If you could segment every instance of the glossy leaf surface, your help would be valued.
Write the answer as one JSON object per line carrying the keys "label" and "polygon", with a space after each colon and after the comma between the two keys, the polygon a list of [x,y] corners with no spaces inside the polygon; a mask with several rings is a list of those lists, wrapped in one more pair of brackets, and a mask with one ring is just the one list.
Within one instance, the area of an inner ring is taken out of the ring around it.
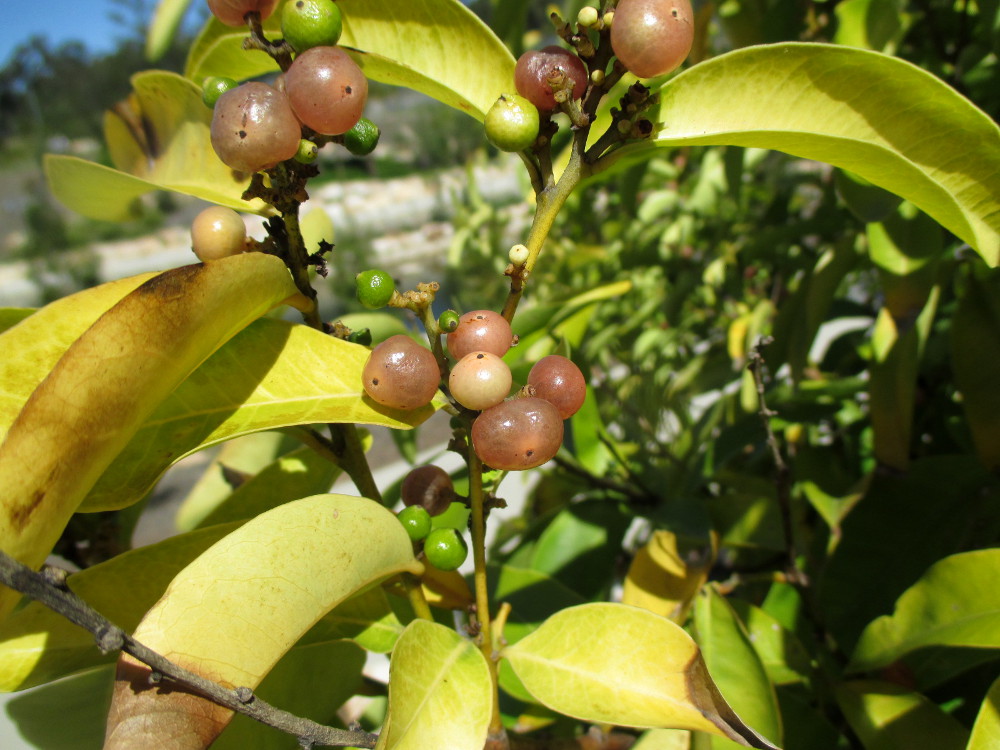
{"label": "glossy leaf surface", "polygon": [[[343,34],[339,42],[351,55],[370,79],[419,91],[480,120],[500,95],[512,89],[514,60],[509,51],[481,20],[457,0],[419,0],[403,3],[386,0],[341,0],[337,3],[343,14]],[[213,18],[202,31],[191,50],[184,74],[198,83],[207,76],[222,75],[243,79],[257,76],[277,69],[276,64],[264,54],[244,52],[241,47],[245,31],[224,26]],[[264,23],[265,28],[280,36],[277,12]]]}
{"label": "glossy leaf surface", "polygon": [[680,624],[684,623],[692,601],[706,579],[713,560],[710,550],[706,550],[690,564],[678,549],[678,536],[668,531],[657,531],[646,545],[637,552],[630,565],[625,581],[622,602],[647,609]]}
{"label": "glossy leaf surface", "polygon": [[1000,549],[989,549],[956,554],[938,561],[897,600],[893,614],[881,617],[871,623],[861,635],[849,665],[853,670],[866,671],[890,664],[909,652],[926,646],[949,645],[959,647],[1000,648],[1000,589],[994,584],[1000,577]]}
{"label": "glossy leaf surface", "polygon": [[[564,609],[547,620],[537,630],[501,652],[529,693],[549,709],[586,721],[636,727],[654,727],[692,729],[724,736],[751,747],[774,748],[740,720],[725,702],[708,673],[698,647],[686,632],[669,620],[642,609],[616,604],[595,603]],[[622,643],[630,644],[628,649],[621,648]]]}
{"label": "glossy leaf surface", "polygon": [[835,689],[836,699],[848,722],[861,741],[866,750],[909,750],[913,748],[933,748],[937,750],[963,750],[970,734],[961,724],[925,697],[892,683],[873,681],[853,681],[842,683]]}
{"label": "glossy leaf surface", "polygon": [[[284,300],[300,299],[284,263],[276,257],[251,252],[203,265],[186,266],[156,276],[123,298],[73,343],[21,410],[0,447],[0,484],[6,488],[0,520],[0,538],[7,553],[34,568],[43,562],[73,512],[156,407],[208,357],[241,329]],[[5,589],[0,600],[0,615],[5,616],[14,599],[13,592]]]}
{"label": "glossy leaf surface", "polygon": [[652,141],[625,146],[609,158],[609,165],[627,157],[647,154],[656,148],[695,144],[734,145],[774,149],[841,167],[909,200],[979,251],[990,266],[1000,263],[1000,131],[988,116],[934,76],[909,63],[874,52],[830,45],[789,43],[742,49],[711,59],[685,71],[660,88],[660,124]]}
{"label": "glossy leaf surface", "polygon": [[153,190],[162,189],[174,191],[244,211],[264,212],[266,206],[258,200],[247,202],[241,196],[249,181],[249,176],[236,173],[222,163],[212,148],[209,131],[212,111],[203,104],[199,87],[179,75],[163,71],[145,71],[132,78],[134,91],[130,98],[105,116],[105,137],[115,169],[72,156],[48,154],[43,161],[50,190],[64,205],[88,217],[119,222],[134,216],[134,199]]}
{"label": "glossy leaf surface", "polygon": [[485,743],[492,709],[491,685],[488,666],[482,654],[471,641],[464,639],[451,629],[425,620],[414,620],[396,642],[390,663],[389,710],[375,750],[424,750],[428,748],[447,748],[451,750],[481,750]]}
{"label": "glossy leaf surface", "polygon": [[[181,572],[158,603],[147,614],[135,632],[136,639],[192,671],[224,684],[254,688],[288,649],[329,610],[352,595],[389,576],[405,570],[418,572],[421,566],[413,559],[411,542],[393,514],[369,499],[334,495],[320,495],[286,504],[255,518],[215,544]],[[128,748],[156,742],[156,736],[187,737],[175,747],[201,747],[222,732],[232,713],[193,695],[179,691],[164,694],[150,687],[147,668],[124,656],[119,662],[115,694],[109,718],[107,748]]]}
{"label": "glossy leaf surface", "polygon": [[86,510],[121,508],[139,499],[168,467],[184,456],[208,446],[252,432],[313,423],[365,423],[405,429],[419,424],[432,414],[437,404],[406,412],[385,408],[365,398],[360,376],[370,350],[327,335],[306,326],[264,318],[247,327],[199,367],[146,419],[117,461],[108,468],[87,497],[83,506]]}
{"label": "glossy leaf surface", "polygon": [[966,750],[986,750],[1000,746],[1000,678],[991,687],[983,701],[976,719],[968,745]]}

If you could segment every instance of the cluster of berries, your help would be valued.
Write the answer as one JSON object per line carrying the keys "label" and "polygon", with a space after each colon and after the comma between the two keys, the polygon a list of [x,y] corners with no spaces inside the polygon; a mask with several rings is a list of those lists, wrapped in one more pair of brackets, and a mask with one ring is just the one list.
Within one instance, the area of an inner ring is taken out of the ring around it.
{"label": "cluster of berries", "polygon": [[[582,99],[590,80],[600,84],[606,71],[594,70],[589,76],[585,63],[573,52],[558,46],[548,46],[541,50],[525,52],[516,62],[514,77],[515,94],[504,93],[486,115],[486,134],[491,143],[503,151],[515,152],[530,148],[539,136],[540,113],[548,114],[559,108],[559,100]],[[611,45],[615,55],[624,68],[639,78],[650,78],[668,73],[678,68],[691,51],[694,35],[693,11],[689,0],[621,0],[614,11],[601,17],[596,8],[587,6],[580,11],[578,19],[581,30],[610,28]]]}
{"label": "cluster of berries", "polygon": [[[211,143],[221,161],[236,171],[250,173],[268,169],[283,161],[295,158],[306,163],[315,159],[319,147],[312,139],[318,136],[344,136],[345,145],[354,153],[369,153],[377,140],[377,128],[361,118],[368,96],[367,80],[359,67],[344,50],[336,46],[342,31],[342,16],[333,0],[294,0],[282,6],[281,27],[284,40],[295,53],[293,63],[270,85],[258,81],[238,85],[232,79],[212,77],[203,82],[203,100],[214,109],[211,127]],[[233,26],[243,26],[253,12],[263,19],[273,12],[277,0],[209,0],[210,9],[222,23]]]}

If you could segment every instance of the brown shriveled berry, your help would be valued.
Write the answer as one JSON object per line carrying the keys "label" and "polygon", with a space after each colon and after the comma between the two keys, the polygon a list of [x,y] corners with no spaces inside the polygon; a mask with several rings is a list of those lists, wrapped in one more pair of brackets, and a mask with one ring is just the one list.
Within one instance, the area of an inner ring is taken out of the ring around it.
{"label": "brown shriveled berry", "polygon": [[552,403],[559,411],[563,420],[568,419],[580,409],[586,397],[586,382],[579,368],[570,360],[559,355],[549,355],[538,361],[532,368],[528,375],[527,384],[534,389],[534,395]]}
{"label": "brown shriveled berry", "polygon": [[387,407],[404,410],[411,410],[427,405],[433,398],[438,386],[440,373],[435,357],[429,350],[421,346],[405,335],[399,334],[387,339],[374,348],[363,370],[362,383],[365,391],[374,401]]}
{"label": "brown shriveled berry", "polygon": [[456,498],[451,477],[440,467],[433,465],[426,465],[414,469],[404,478],[401,488],[401,494],[404,505],[409,506],[421,506],[432,516],[441,515]]}
{"label": "brown shriveled berry", "polygon": [[513,336],[510,324],[498,313],[488,310],[478,310],[466,313],[460,317],[458,327],[447,336],[447,347],[452,357],[458,360],[475,351],[487,351],[501,358],[510,348]]}
{"label": "brown shriveled berry", "polygon": [[474,450],[483,462],[494,469],[513,471],[534,468],[548,461],[556,455],[563,439],[563,421],[557,408],[549,402],[538,398],[516,398],[501,403],[482,412],[472,425],[472,439]]}

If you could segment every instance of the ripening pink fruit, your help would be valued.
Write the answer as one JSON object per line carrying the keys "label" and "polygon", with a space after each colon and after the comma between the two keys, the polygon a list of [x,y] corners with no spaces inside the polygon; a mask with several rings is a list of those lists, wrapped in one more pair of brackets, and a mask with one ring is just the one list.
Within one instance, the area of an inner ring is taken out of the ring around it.
{"label": "ripening pink fruit", "polygon": [[553,73],[561,70],[563,74],[574,82],[573,98],[580,99],[586,90],[588,79],[586,67],[580,58],[569,50],[554,45],[546,47],[541,50],[525,52],[518,60],[515,67],[515,86],[519,94],[529,100],[541,111],[551,111],[558,106],[548,79]]}
{"label": "ripening pink fruit", "polygon": [[484,411],[477,417],[472,426],[472,441],[475,452],[485,464],[497,470],[516,471],[537,467],[554,457],[562,443],[563,435],[563,421],[557,408],[547,401],[537,398],[515,398],[503,402]]}
{"label": "ripening pink fruit", "polygon": [[512,376],[508,365],[497,355],[483,351],[468,353],[452,368],[449,378],[449,390],[453,398],[463,406],[471,410],[478,411],[494,406],[504,400],[511,390]]}
{"label": "ripening pink fruit", "polygon": [[509,350],[513,339],[513,334],[509,322],[498,313],[488,310],[479,310],[466,313],[460,317],[457,328],[447,335],[447,347],[452,357],[458,360],[475,351],[485,351],[501,357]]}
{"label": "ripening pink fruit", "polygon": [[312,48],[297,56],[285,76],[285,89],[293,111],[301,122],[318,133],[328,135],[339,135],[348,131],[360,120],[367,100],[368,84],[363,72],[341,47],[320,46]]}
{"label": "ripening pink fruit", "polygon": [[586,381],[580,369],[570,360],[559,355],[549,355],[538,361],[529,372],[527,383],[534,388],[535,396],[550,402],[559,410],[562,419],[568,419],[580,409],[586,397]]}
{"label": "ripening pink fruit", "polygon": [[245,17],[248,13],[256,11],[260,14],[261,20],[268,18],[276,7],[278,0],[208,0],[208,6],[212,14],[225,25],[236,27],[245,25]]}
{"label": "ripening pink fruit", "polygon": [[436,393],[440,378],[440,372],[434,354],[405,335],[400,334],[388,338],[373,349],[362,372],[362,384],[368,396],[378,403],[395,409],[410,410],[428,405]]}
{"label": "ripening pink fruit", "polygon": [[219,158],[228,166],[237,171],[251,173],[267,169],[297,154],[301,137],[301,126],[292,111],[285,95],[264,83],[250,82],[229,90],[220,96],[215,105],[211,127],[211,142]]}
{"label": "ripening pink fruit", "polygon": [[680,66],[691,50],[694,34],[694,16],[690,0],[621,0],[614,13],[611,31],[612,48],[619,61],[631,72],[639,78],[649,78],[670,72]]}

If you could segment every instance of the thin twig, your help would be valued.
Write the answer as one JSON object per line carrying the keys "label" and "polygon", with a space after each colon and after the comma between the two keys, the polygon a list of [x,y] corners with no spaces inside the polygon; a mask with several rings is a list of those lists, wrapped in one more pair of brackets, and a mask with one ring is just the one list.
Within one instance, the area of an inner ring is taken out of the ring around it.
{"label": "thin twig", "polygon": [[137,641],[91,607],[65,586],[65,577],[46,572],[36,572],[0,551],[0,583],[31,597],[94,635],[97,647],[104,653],[121,650],[150,667],[153,675],[166,679],[215,703],[294,736],[305,746],[325,746],[374,748],[378,736],[364,732],[349,731],[321,725],[308,719],[297,717],[273,706],[258,697],[247,686],[229,689],[180,667]]}
{"label": "thin twig", "polygon": [[761,336],[749,352],[747,368],[753,376],[759,404],[758,412],[766,433],[766,439],[775,467],[775,482],[777,498],[782,519],[788,574],[795,582],[804,583],[806,579],[804,573],[798,569],[796,548],[793,529],[791,501],[791,472],[782,454],[780,446],[771,425],[771,418],[777,414],[768,408],[766,402],[763,370],[765,361],[761,351],[774,340],[769,336]]}

